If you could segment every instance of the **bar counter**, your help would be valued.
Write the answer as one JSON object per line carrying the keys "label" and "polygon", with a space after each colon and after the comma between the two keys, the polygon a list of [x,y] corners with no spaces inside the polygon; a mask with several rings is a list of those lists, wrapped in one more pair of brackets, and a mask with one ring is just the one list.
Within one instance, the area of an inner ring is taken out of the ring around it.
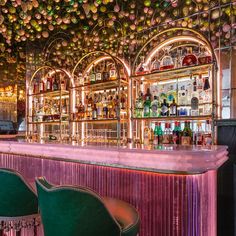
{"label": "bar counter", "polygon": [[140,236],[155,236],[159,235],[164,236],[174,235],[203,236],[216,236],[216,202],[217,170],[228,158],[227,146],[213,146],[209,147],[199,146],[180,146],[168,145],[160,147],[156,150],[151,147],[135,147],[131,145],[127,147],[90,146],[88,145],[80,146],[49,144],[36,144],[13,142],[5,142],[0,142],[0,167],[12,168],[21,172],[29,182],[33,182],[36,176],[44,176],[50,181],[55,184],[73,184],[86,186],[93,189],[103,196],[107,196],[121,199],[126,201],[133,205],[138,209],[141,219],[141,223]]}

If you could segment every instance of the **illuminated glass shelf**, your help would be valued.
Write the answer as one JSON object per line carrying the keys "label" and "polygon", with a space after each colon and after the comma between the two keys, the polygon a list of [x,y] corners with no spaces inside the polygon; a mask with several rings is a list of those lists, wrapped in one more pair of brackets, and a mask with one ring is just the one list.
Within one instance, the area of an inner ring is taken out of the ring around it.
{"label": "illuminated glass shelf", "polygon": [[127,86],[128,84],[128,82],[124,80],[120,79],[121,80],[116,79],[116,80],[103,81],[96,83],[92,84],[88,84],[79,86],[77,86],[70,89],[81,90],[83,90],[82,89],[86,91],[92,90],[96,91],[97,90],[104,90],[108,89],[117,88],[119,85],[119,81],[121,86]]}
{"label": "illuminated glass shelf", "polygon": [[137,121],[170,121],[174,120],[178,121],[193,120],[210,120],[212,119],[212,115],[205,115],[203,116],[176,116],[160,117],[145,117],[137,118],[133,117],[132,120]]}
{"label": "illuminated glass shelf", "polygon": [[38,96],[53,97],[62,96],[69,95],[69,91],[67,90],[58,90],[54,91],[47,91],[39,93],[31,94],[27,96]]}
{"label": "illuminated glass shelf", "polygon": [[211,68],[213,64],[211,62],[210,64],[198,65],[186,67],[179,68],[161,71],[158,71],[160,70],[151,73],[147,73],[136,75],[131,77],[131,79],[154,80],[158,80],[161,81],[173,79],[178,79],[182,77],[191,76],[202,74],[203,74],[209,70],[209,68]]}
{"label": "illuminated glass shelf", "polygon": [[128,118],[126,119],[111,118],[109,119],[90,119],[76,120],[72,120],[69,122],[80,123],[108,123],[123,122],[127,122]]}

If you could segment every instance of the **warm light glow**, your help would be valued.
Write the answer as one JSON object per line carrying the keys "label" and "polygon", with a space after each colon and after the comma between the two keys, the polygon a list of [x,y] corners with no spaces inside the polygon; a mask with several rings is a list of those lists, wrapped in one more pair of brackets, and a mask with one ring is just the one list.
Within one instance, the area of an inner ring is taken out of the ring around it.
{"label": "warm light glow", "polygon": [[190,36],[176,36],[176,37],[169,39],[165,41],[152,50],[150,54],[147,57],[145,61],[144,65],[148,65],[158,51],[164,47],[165,47],[173,43],[183,41],[189,41],[198,43],[205,46],[210,55],[211,53],[211,51],[205,43],[201,40],[197,38]]}
{"label": "warm light glow", "polygon": [[[85,70],[83,74],[83,76],[87,73],[89,73],[93,66],[96,65],[101,62],[105,60],[112,59],[110,56],[104,56],[100,57],[96,59],[91,63],[89,65]],[[125,68],[128,74],[129,77],[131,75],[131,71],[129,67],[124,60],[123,60],[119,58],[117,58],[121,61]]]}

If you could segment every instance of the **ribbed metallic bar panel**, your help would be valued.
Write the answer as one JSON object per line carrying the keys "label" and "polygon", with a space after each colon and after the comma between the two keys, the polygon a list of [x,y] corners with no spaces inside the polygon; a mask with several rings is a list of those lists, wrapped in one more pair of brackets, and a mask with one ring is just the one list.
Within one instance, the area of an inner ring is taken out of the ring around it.
{"label": "ribbed metallic bar panel", "polygon": [[[44,176],[50,181],[55,184],[71,184],[87,186],[93,189],[103,196],[107,196],[121,199],[128,202],[136,207],[140,213],[141,221],[141,230],[139,236],[216,236],[216,171],[210,171],[203,174],[193,175],[187,175],[165,174],[158,173],[107,167],[73,162],[67,162],[50,159],[45,159],[8,154],[0,154],[0,167],[5,167],[15,169],[22,173],[27,180],[32,183],[36,176]],[[23,233],[23,236],[32,236],[32,233]]]}

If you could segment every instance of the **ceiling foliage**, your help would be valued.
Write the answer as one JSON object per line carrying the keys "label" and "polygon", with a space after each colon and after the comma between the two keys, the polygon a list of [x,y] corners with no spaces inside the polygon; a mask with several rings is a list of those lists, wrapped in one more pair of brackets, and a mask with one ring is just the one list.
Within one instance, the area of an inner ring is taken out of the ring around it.
{"label": "ceiling foliage", "polygon": [[130,1],[126,0],[31,0],[0,0],[0,71],[2,66],[4,72],[0,73],[9,73],[7,64],[15,64],[19,79],[24,75],[26,58],[29,64],[42,64],[46,62],[54,64],[58,66],[73,67],[78,59],[78,58],[92,50],[104,50],[115,55],[131,60],[139,48],[151,37],[159,31],[171,27],[187,27],[199,30],[210,40],[214,48],[228,46],[236,43],[236,37],[235,33],[236,25],[235,21],[236,11],[236,2],[232,0],[183,0],[143,0]]}

